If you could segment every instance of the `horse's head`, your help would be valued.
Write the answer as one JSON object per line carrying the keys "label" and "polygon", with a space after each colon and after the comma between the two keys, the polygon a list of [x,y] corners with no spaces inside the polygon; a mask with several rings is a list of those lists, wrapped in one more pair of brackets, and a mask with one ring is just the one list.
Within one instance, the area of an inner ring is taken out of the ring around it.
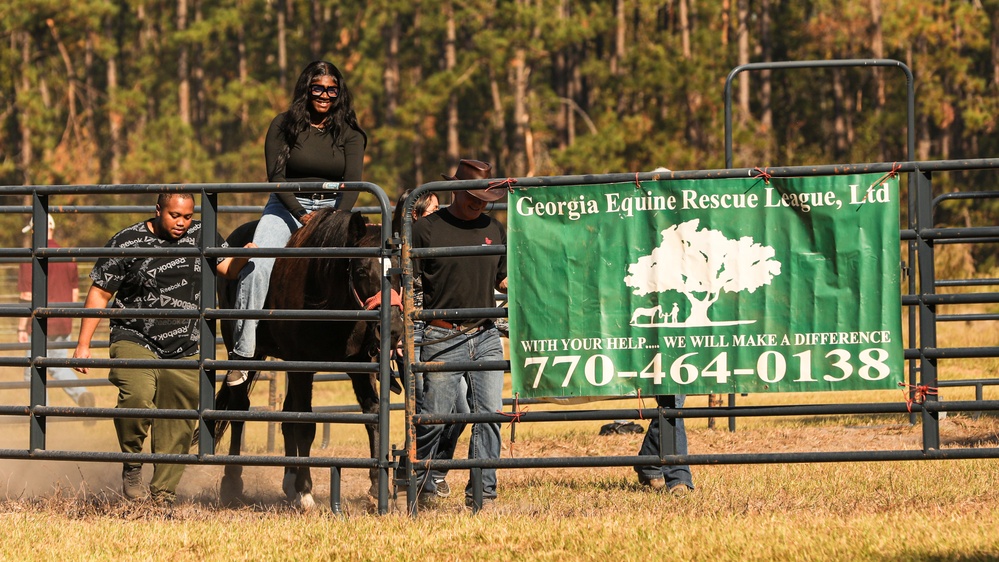
{"label": "horse's head", "polygon": [[[307,303],[315,307],[366,310],[376,310],[382,306],[381,292],[383,276],[387,274],[388,264],[378,257],[352,257],[348,258],[316,259],[309,264],[309,277],[322,281],[327,290],[321,300]],[[380,229],[369,226],[363,215],[323,209],[316,212],[308,224],[294,234],[288,246],[351,247],[376,248],[380,246]],[[397,278],[393,282],[390,304],[391,346],[395,347],[401,337],[403,329],[402,307]],[[380,323],[371,321],[362,342],[356,342],[374,357],[378,352],[380,340]]]}
{"label": "horse's head", "polygon": [[[388,264],[377,258],[352,258],[350,264],[350,278],[352,291],[359,306],[366,310],[378,310],[383,306],[382,291],[382,280],[388,269]],[[402,312],[402,303],[397,280],[393,280],[390,295],[390,302],[386,303],[390,308],[390,325],[391,335],[390,344],[393,349],[397,346],[401,339],[404,328]],[[371,323],[373,332],[366,343],[368,347],[368,353],[373,357],[378,354],[380,342],[380,323]],[[377,246],[377,236],[363,241],[359,246],[363,247],[372,242],[371,246]]]}

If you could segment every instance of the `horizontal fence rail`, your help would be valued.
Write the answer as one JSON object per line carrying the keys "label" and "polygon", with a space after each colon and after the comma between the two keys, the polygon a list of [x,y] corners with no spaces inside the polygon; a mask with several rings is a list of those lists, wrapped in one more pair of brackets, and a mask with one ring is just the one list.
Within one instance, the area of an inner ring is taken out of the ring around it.
{"label": "horizontal fence rail", "polygon": [[[619,466],[678,464],[774,463],[793,462],[839,462],[999,457],[999,449],[940,449],[939,418],[943,412],[991,412],[999,409],[999,402],[982,400],[980,390],[975,401],[940,402],[934,394],[922,400],[915,396],[915,387],[907,391],[909,401],[881,404],[849,404],[758,407],[737,407],[730,395],[730,407],[666,409],[592,410],[569,412],[526,412],[514,406],[509,414],[456,414],[431,416],[417,413],[412,395],[414,373],[508,369],[502,362],[476,362],[426,363],[415,361],[407,367],[406,450],[400,453],[401,474],[396,481],[400,487],[416,486],[414,470],[472,469],[474,501],[481,500],[481,473],[476,469],[497,468]],[[414,426],[425,424],[486,422],[508,424],[560,421],[605,421],[649,419],[658,415],[663,428],[670,428],[674,419],[729,417],[733,430],[736,417],[764,417],[855,415],[910,416],[910,423],[923,422],[923,442],[920,451],[862,451],[815,453],[809,452],[675,456],[674,436],[666,436],[661,458],[621,457],[537,459],[509,458],[501,459],[417,460]],[[998,294],[978,293],[971,295],[935,294],[933,243],[964,238],[978,242],[999,235],[999,226],[968,229],[932,228],[930,172],[953,172],[973,170],[999,171],[999,159],[956,161],[888,163],[833,166],[766,168],[766,172],[776,178],[875,172],[910,174],[910,206],[922,219],[909,221],[912,228],[902,229],[900,242],[910,241],[915,249],[900,267],[911,280],[919,276],[918,290],[900,296],[911,317],[921,319],[904,358],[912,363],[911,386],[921,385],[937,389],[936,363],[947,358],[999,356],[999,347],[960,348],[936,346],[936,307],[950,304],[999,302]],[[751,177],[759,170],[742,170],[642,173],[626,175],[516,178],[516,187],[534,187],[632,182],[661,178],[686,179]],[[470,255],[477,248],[410,249],[412,221],[407,206],[402,234],[404,285],[406,292],[412,291],[411,260],[426,257]],[[490,309],[408,312],[406,320],[440,318],[468,320],[490,317],[497,311]],[[424,192],[487,188],[489,180],[431,183],[418,188],[411,197],[412,202]],[[416,512],[416,493],[409,495],[409,510]],[[975,386],[980,389],[983,385],[957,383],[949,386]],[[498,248],[490,246],[488,254],[498,253]],[[964,316],[963,320],[983,319]]]}
{"label": "horizontal fence rail", "polygon": [[[0,450],[0,458],[108,462],[156,462],[215,465],[280,466],[293,465],[329,468],[338,477],[342,468],[396,470],[395,483],[403,490],[410,484],[413,468],[469,469],[520,468],[812,462],[841,462],[999,457],[999,448],[940,448],[938,417],[947,412],[991,413],[999,409],[999,402],[984,399],[984,388],[999,384],[999,379],[937,380],[939,361],[999,356],[999,347],[937,344],[937,322],[984,322],[999,319],[999,312],[939,314],[938,307],[999,304],[998,279],[935,279],[934,248],[936,244],[978,244],[999,242],[999,226],[987,225],[954,228],[936,225],[935,208],[962,200],[988,201],[999,194],[982,191],[933,197],[931,179],[934,173],[999,170],[998,159],[766,168],[773,177],[819,176],[874,172],[908,174],[913,185],[909,193],[916,215],[909,228],[902,229],[900,243],[914,245],[914,254],[900,266],[916,288],[900,295],[903,306],[919,323],[904,357],[913,366],[911,383],[937,388],[975,387],[975,400],[940,401],[935,395],[918,401],[868,404],[806,404],[786,406],[755,406],[593,409],[585,404],[568,406],[558,401],[504,399],[504,413],[429,416],[417,413],[411,385],[415,373],[458,370],[509,370],[509,361],[439,363],[414,360],[401,366],[402,403],[389,400],[387,386],[398,364],[387,356],[370,363],[294,361],[233,361],[215,358],[215,322],[237,318],[315,320],[383,320],[379,312],[294,310],[258,312],[221,310],[214,300],[215,285],[203,287],[211,296],[199,310],[146,309],[141,311],[87,310],[78,303],[49,303],[44,297],[17,305],[0,305],[0,318],[31,318],[33,329],[44,329],[45,322],[54,318],[196,318],[213,329],[197,360],[153,361],[97,359],[60,359],[46,356],[49,349],[76,347],[72,342],[54,343],[33,337],[29,344],[2,343],[2,350],[25,355],[0,357],[0,366],[32,370],[32,379],[0,382],[0,390],[29,389],[30,399],[27,405],[0,406],[2,421],[30,424],[27,447]],[[514,428],[520,423],[578,422],[659,419],[666,430],[678,419],[785,417],[790,416],[891,416],[923,423],[923,443],[912,451],[773,452],[677,456],[668,448],[658,457],[631,456],[474,459],[416,462],[412,429],[419,424],[453,422],[498,422]],[[319,371],[317,382],[346,380],[345,372],[365,372],[378,376],[386,394],[378,414],[362,414],[356,405],[335,406],[317,405],[311,414],[290,414],[277,411],[276,402],[243,413],[214,409],[214,391],[225,368],[271,371]],[[76,386],[105,386],[106,379],[47,380],[47,368],[81,366],[104,369],[117,365],[198,368],[209,374],[197,410],[127,410],[116,408],[55,407],[46,405],[46,390]],[[267,423],[324,423],[324,444],[330,443],[329,424],[378,424],[383,449],[373,458],[218,455],[206,427],[218,420]],[[45,421],[111,418],[198,419],[201,441],[196,455],[162,455],[48,450]],[[207,248],[175,254],[204,257],[382,257],[402,260],[388,269],[411,285],[407,263],[423,257],[497,255],[506,251],[505,246],[421,249],[411,248],[411,222],[405,221],[402,233],[388,233],[389,201],[379,187],[360,183],[346,188],[378,190],[385,248],[360,250]],[[316,189],[312,184],[260,184],[134,185],[120,186],[11,186],[10,194],[31,196],[33,206],[0,207],[0,213],[30,213],[36,224],[43,224],[50,212],[96,213],[89,208],[47,207],[48,197],[80,193],[158,193],[165,190],[197,193],[210,200],[219,193],[259,193]],[[675,180],[750,177],[757,171],[747,169],[515,178],[518,188],[644,181],[657,177]],[[31,263],[37,266],[70,258],[79,261],[106,256],[151,255],[155,252],[96,248],[45,248],[44,237],[34,236],[31,248],[0,248],[1,263]],[[413,321],[506,318],[505,307],[408,311],[404,318],[410,335]],[[432,182],[417,188],[410,202],[422,192],[485,188],[488,182]],[[404,411],[404,448],[390,451],[389,412]],[[205,228],[216,224],[219,212],[259,212],[258,207],[219,207],[203,203],[200,207]],[[549,410],[524,412],[523,405],[545,405]],[[150,207],[124,207],[124,212],[148,212]],[[379,509],[388,501],[380,490]],[[610,398],[635,402],[637,397]],[[107,343],[94,341],[95,349]]]}

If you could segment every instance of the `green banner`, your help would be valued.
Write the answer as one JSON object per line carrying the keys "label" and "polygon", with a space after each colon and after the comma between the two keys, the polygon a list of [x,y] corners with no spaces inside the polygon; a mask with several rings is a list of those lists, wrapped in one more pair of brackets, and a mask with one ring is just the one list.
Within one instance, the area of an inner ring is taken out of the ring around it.
{"label": "green banner", "polygon": [[510,196],[508,250],[513,391],[523,397],[570,397],[625,395],[737,393],[888,389],[904,380],[901,332],[899,200],[897,177],[866,175],[798,178],[688,180],[518,189]]}

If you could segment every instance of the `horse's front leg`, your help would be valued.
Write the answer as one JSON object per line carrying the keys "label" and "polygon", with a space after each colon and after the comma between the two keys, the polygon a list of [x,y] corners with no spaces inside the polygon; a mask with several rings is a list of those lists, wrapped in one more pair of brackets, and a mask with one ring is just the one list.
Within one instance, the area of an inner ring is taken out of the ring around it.
{"label": "horse's front leg", "polygon": [[[290,501],[305,510],[311,509],[315,504],[312,492],[312,481],[309,466],[286,466],[282,488]],[[283,412],[311,412],[314,373],[289,372],[286,396],[283,407]],[[298,423],[282,422],[282,431],[284,438],[286,457],[309,457],[316,433],[316,423]]]}
{"label": "horse's front leg", "polygon": [[[250,372],[249,377],[244,383],[234,386],[223,385],[216,397],[216,408],[221,410],[238,411],[248,411],[250,407],[249,390],[257,372]],[[242,465],[226,465],[220,487],[220,500],[223,505],[231,505],[245,502],[242,475],[243,469]],[[244,426],[244,422],[240,421],[227,422],[221,421],[216,422],[214,437],[217,443],[224,435],[227,426],[231,426],[230,439],[228,454],[234,456],[240,455]]]}
{"label": "horse's front leg", "polygon": [[[350,373],[354,393],[363,413],[370,414],[377,414],[379,410],[379,398],[375,381],[375,375],[370,373]],[[378,458],[379,441],[377,424],[364,424],[368,437],[370,458]],[[378,498],[378,468],[370,468],[369,473],[370,484],[369,495]]]}

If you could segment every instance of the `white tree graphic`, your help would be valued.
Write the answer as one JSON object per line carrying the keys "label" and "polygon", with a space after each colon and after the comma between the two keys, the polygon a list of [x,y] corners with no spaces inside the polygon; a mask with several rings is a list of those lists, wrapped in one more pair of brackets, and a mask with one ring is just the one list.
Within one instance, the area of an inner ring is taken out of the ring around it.
{"label": "white tree graphic", "polygon": [[710,306],[716,302],[723,291],[734,292],[747,291],[751,293],[761,286],[769,284],[781,271],[781,263],[774,259],[775,249],[758,243],[749,237],[729,240],[721,231],[708,229],[698,230],[699,218],[670,227],[662,232],[663,242],[647,256],[642,257],[628,268],[628,275],[623,279],[626,285],[635,289],[635,295],[673,291],[683,293],[691,303],[690,314],[684,324],[688,326],[712,325],[707,313]]}

